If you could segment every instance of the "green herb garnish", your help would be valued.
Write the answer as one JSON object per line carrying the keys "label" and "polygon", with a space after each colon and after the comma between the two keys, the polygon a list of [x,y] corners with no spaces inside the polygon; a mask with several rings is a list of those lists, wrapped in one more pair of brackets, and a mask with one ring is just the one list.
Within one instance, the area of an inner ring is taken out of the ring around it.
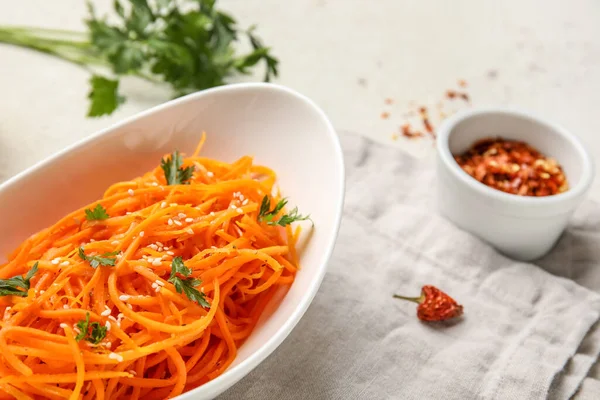
{"label": "green herb garnish", "polygon": [[283,214],[280,218],[276,218],[282,209],[287,205],[288,201],[284,198],[279,201],[272,210],[270,210],[271,204],[269,196],[265,195],[263,198],[259,211],[258,220],[260,222],[265,222],[269,225],[274,226],[281,226],[283,227],[297,221],[311,220],[309,215],[305,216],[299,214],[297,206],[287,214]]}
{"label": "green herb garnish", "polygon": [[[197,290],[196,287],[202,284],[202,280],[188,277],[192,271],[185,266],[181,257],[175,257],[172,262],[171,266],[172,270],[168,282],[172,283],[178,293],[184,293],[188,298],[190,300],[197,303],[203,307],[208,308],[211,306],[205,298],[205,294]],[[182,279],[179,275],[183,276],[186,279]]]}
{"label": "green herb garnish", "polygon": [[121,251],[107,252],[101,255],[87,256],[84,251],[83,247],[80,247],[78,251],[79,257],[84,260],[88,261],[93,268],[97,268],[99,266],[114,266],[116,262],[116,257]]}
{"label": "green herb garnish", "polygon": [[33,266],[28,272],[24,279],[22,276],[18,276],[7,279],[0,280],[0,296],[7,296],[11,295],[23,297],[27,297],[27,292],[30,287],[30,281],[38,269],[38,261]]}
{"label": "green herb garnish", "polygon": [[84,339],[89,342],[95,344],[99,343],[106,337],[107,329],[104,325],[103,327],[99,322],[94,322],[90,323],[90,315],[88,311],[86,314],[86,319],[79,321],[76,325],[80,332],[75,336],[76,341],[80,341]]}
{"label": "green herb garnish", "polygon": [[101,220],[105,220],[109,218],[109,214],[108,216],[106,209],[100,204],[97,204],[95,208],[93,209],[85,209],[86,219],[89,221]]}
{"label": "green herb garnish", "polygon": [[181,167],[183,162],[182,158],[179,152],[176,149],[171,155],[161,160],[161,167],[163,171],[168,185],[188,184],[192,177],[194,170],[193,166],[184,167],[184,168]]}
{"label": "green herb garnish", "polygon": [[[87,32],[8,26],[0,27],[0,42],[33,49],[74,63],[92,72],[88,116],[93,117],[110,114],[126,100],[119,92],[120,77],[133,75],[154,83],[168,84],[176,97],[197,91],[225,84],[229,77],[242,74],[251,74],[259,62],[265,65],[265,82],[277,75],[278,60],[272,56],[270,51],[254,33],[254,26],[246,30],[240,29],[232,16],[215,8],[216,0],[184,0],[180,1],[158,0],[113,0],[114,17],[109,20],[96,14],[92,5],[88,1],[89,17],[85,20]],[[236,51],[242,38],[246,38],[251,47],[249,51],[241,55]]]}

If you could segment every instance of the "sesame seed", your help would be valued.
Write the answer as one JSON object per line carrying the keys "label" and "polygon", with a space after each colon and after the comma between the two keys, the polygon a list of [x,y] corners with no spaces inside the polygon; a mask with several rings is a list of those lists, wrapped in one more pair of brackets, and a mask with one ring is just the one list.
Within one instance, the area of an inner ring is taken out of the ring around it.
{"label": "sesame seed", "polygon": [[147,257],[147,261],[150,263],[152,263],[154,261],[154,257]]}
{"label": "sesame seed", "polygon": [[56,258],[54,259],[50,262],[54,265],[58,265],[60,262],[60,258]]}
{"label": "sesame seed", "polygon": [[140,231],[139,235],[140,237],[144,237],[145,233],[144,231]]}
{"label": "sesame seed", "polygon": [[64,304],[66,305],[63,305],[63,309],[69,309],[70,308],[68,304]]}
{"label": "sesame seed", "polygon": [[130,370],[127,372],[134,376],[138,376],[137,375],[136,371],[132,370]]}
{"label": "sesame seed", "polygon": [[167,203],[163,201],[160,206],[162,209],[163,207],[163,209],[167,207]]}
{"label": "sesame seed", "polygon": [[174,252],[170,251],[166,251],[166,255],[167,254],[171,256],[174,256]]}
{"label": "sesame seed", "polygon": [[241,214],[245,212],[240,208],[237,208],[237,212]]}
{"label": "sesame seed", "polygon": [[180,221],[176,220],[172,221],[176,224],[174,225],[181,226],[182,226],[182,223]]}
{"label": "sesame seed", "polygon": [[236,209],[237,207],[237,206],[233,204],[229,207],[232,209]]}
{"label": "sesame seed", "polygon": [[156,286],[155,291],[156,293],[160,292],[161,288],[160,286]]}
{"label": "sesame seed", "polygon": [[133,309],[132,305],[129,303],[127,303],[127,307],[130,309]]}
{"label": "sesame seed", "polygon": [[73,326],[72,328],[74,332],[78,334],[82,332],[80,330],[77,326]]}
{"label": "sesame seed", "polygon": [[214,178],[214,173],[210,171],[209,170],[206,174],[207,176],[212,178],[213,176]]}
{"label": "sesame seed", "polygon": [[105,323],[105,328],[106,326],[107,331],[110,331],[111,327],[111,323],[107,320]]}
{"label": "sesame seed", "polygon": [[158,259],[156,259],[152,262],[152,266],[153,266],[157,267],[162,265],[161,260],[161,259],[156,258]]}
{"label": "sesame seed", "polygon": [[157,251],[162,252],[163,251],[163,247],[159,247],[158,246]]}
{"label": "sesame seed", "polygon": [[119,296],[119,300],[124,302],[128,301],[131,297],[132,296],[124,294]]}
{"label": "sesame seed", "polygon": [[186,229],[186,232],[192,235],[194,234],[194,232],[191,228],[187,228],[189,229]]}
{"label": "sesame seed", "polygon": [[156,245],[160,246],[164,246],[162,242],[157,241],[156,244]]}
{"label": "sesame seed", "polygon": [[159,247],[155,244],[151,244],[146,247],[148,247],[154,250],[157,250],[158,248]]}
{"label": "sesame seed", "polygon": [[185,219],[186,224],[187,223],[190,223],[194,221],[194,220],[193,218],[189,218],[189,217]]}
{"label": "sesame seed", "polygon": [[247,205],[249,200],[248,199],[244,199],[246,200],[243,200],[242,204],[243,206]]}
{"label": "sesame seed", "polygon": [[167,255],[162,255],[161,258],[163,260],[167,259]]}
{"label": "sesame seed", "polygon": [[113,322],[117,322],[117,320],[114,316],[110,315],[108,317],[109,319],[115,321]]}
{"label": "sesame seed", "polygon": [[164,283],[162,281],[158,280],[156,280],[155,283],[160,286],[164,286]]}
{"label": "sesame seed", "polygon": [[178,216],[180,218],[185,218],[187,217],[185,213],[179,213]]}
{"label": "sesame seed", "polygon": [[156,186],[154,187],[158,186],[158,183],[157,182],[152,182],[152,186]]}
{"label": "sesame seed", "polygon": [[39,290],[41,291],[38,293],[43,294],[45,293],[45,290]]}
{"label": "sesame seed", "polygon": [[118,360],[116,361],[121,362],[123,361],[123,357],[117,353],[111,352],[108,357],[111,359]]}
{"label": "sesame seed", "polygon": [[67,325],[66,323],[60,323],[60,328],[64,329],[68,326]]}
{"label": "sesame seed", "polygon": [[216,214],[214,212],[209,212],[211,213],[208,215],[213,216]]}
{"label": "sesame seed", "polygon": [[117,315],[117,319],[120,320],[124,318],[124,314],[120,313]]}
{"label": "sesame seed", "polygon": [[60,266],[64,266],[63,267],[70,265],[70,262],[69,261],[65,261],[61,263],[60,262]]}
{"label": "sesame seed", "polygon": [[134,190],[130,188],[129,190],[128,188],[128,193],[130,196],[134,196]]}
{"label": "sesame seed", "polygon": [[154,282],[155,283],[152,283],[151,287],[156,290],[159,286]]}
{"label": "sesame seed", "polygon": [[170,217],[167,222],[168,222],[168,225],[173,225],[173,221]]}
{"label": "sesame seed", "polygon": [[245,196],[242,194],[240,194],[239,199],[240,201],[244,201],[245,200]]}
{"label": "sesame seed", "polygon": [[104,310],[101,314],[101,316],[105,316],[105,317],[110,315],[111,314],[111,310],[109,309]]}
{"label": "sesame seed", "polygon": [[116,255],[116,259],[119,260],[124,256],[120,253]]}
{"label": "sesame seed", "polygon": [[[112,346],[112,342],[107,342],[103,344],[106,348],[110,349]],[[107,330],[110,330],[108,327]]]}
{"label": "sesame seed", "polygon": [[130,215],[133,213],[130,212],[126,212],[126,215]]}
{"label": "sesame seed", "polygon": [[111,242],[111,245],[115,245],[115,246],[120,244],[121,243],[117,240],[115,240]]}
{"label": "sesame seed", "polygon": [[95,239],[91,238],[90,239],[90,243],[93,242],[95,242]]}
{"label": "sesame seed", "polygon": [[211,249],[217,249],[217,247],[215,246],[211,246]]}
{"label": "sesame seed", "polygon": [[170,203],[170,206],[173,207],[178,206],[178,203]]}

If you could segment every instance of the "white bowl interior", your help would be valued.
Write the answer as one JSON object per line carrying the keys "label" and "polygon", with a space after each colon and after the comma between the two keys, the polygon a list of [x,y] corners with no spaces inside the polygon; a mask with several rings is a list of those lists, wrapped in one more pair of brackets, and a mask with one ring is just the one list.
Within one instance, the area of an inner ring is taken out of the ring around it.
{"label": "white bowl interior", "polygon": [[477,141],[484,138],[495,137],[523,141],[531,145],[545,155],[556,159],[562,167],[570,186],[574,187],[581,179],[584,168],[584,161],[586,157],[581,148],[568,136],[561,130],[540,121],[527,116],[514,113],[482,113],[472,116],[457,123],[448,136],[448,146],[450,151],[454,156],[463,153]]}
{"label": "white bowl interior", "polygon": [[208,137],[202,155],[231,162],[244,155],[253,155],[257,163],[269,166],[277,172],[282,193],[303,213],[310,213],[316,226],[301,253],[301,269],[294,284],[269,318],[263,320],[240,350],[236,361],[225,374],[181,398],[212,398],[240,379],[271,352],[287,335],[305,311],[317,290],[325,271],[327,261],[332,251],[341,215],[344,187],[344,171],[342,155],[336,135],[325,115],[312,102],[290,90],[275,85],[259,84],[243,84],[223,87],[191,95],[158,107],[97,134],[37,165],[0,186],[0,227],[3,239],[0,243],[0,253],[4,256],[29,235],[51,224],[69,212],[99,198],[110,184],[135,177],[156,166],[162,155],[177,149],[192,154],[204,130]]}

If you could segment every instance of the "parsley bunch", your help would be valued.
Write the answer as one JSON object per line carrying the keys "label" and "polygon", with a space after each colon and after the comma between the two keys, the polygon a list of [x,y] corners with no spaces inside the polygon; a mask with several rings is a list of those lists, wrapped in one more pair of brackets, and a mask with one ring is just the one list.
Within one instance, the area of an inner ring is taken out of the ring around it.
{"label": "parsley bunch", "polygon": [[[241,30],[232,16],[215,8],[216,0],[185,0],[177,2],[169,0],[114,0],[115,22],[109,22],[106,18],[97,16],[92,5],[88,1],[89,17],[85,20],[89,33],[18,27],[0,27],[0,42],[37,50],[77,64],[91,71],[88,116],[95,117],[110,114],[126,100],[119,92],[119,77],[134,75],[153,82],[163,82],[171,87],[176,97],[200,90],[225,84],[228,77],[251,73],[251,69],[262,61],[265,66],[265,82],[277,75],[277,61],[254,33],[254,27],[247,30]],[[252,49],[245,54],[236,54],[235,47],[241,37],[246,37]]]}

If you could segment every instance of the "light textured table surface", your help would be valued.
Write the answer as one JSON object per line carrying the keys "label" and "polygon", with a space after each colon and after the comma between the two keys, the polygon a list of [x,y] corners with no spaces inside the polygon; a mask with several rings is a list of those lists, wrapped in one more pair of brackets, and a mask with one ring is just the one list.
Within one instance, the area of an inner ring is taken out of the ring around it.
{"label": "light textured table surface", "polygon": [[[258,33],[281,60],[281,75],[277,82],[291,87],[309,96],[323,107],[339,130],[356,132],[423,157],[430,157],[434,150],[430,140],[391,139],[403,122],[402,115],[415,103],[434,107],[448,88],[455,88],[459,79],[466,79],[473,106],[506,105],[521,107],[549,117],[569,128],[583,139],[595,159],[600,159],[600,23],[600,2],[596,0],[526,0],[464,0],[460,1],[404,0],[221,0],[220,5],[233,13],[243,27],[258,24]],[[121,119],[169,99],[169,92],[134,79],[125,80],[122,88],[129,101],[111,117],[86,120],[88,73],[66,62],[26,50],[0,45],[0,182],[47,156],[84,137]],[[83,0],[0,0],[0,24],[31,25],[53,28],[82,29],[86,10]],[[600,183],[597,179],[590,196],[600,201]],[[111,1],[102,1],[98,10],[109,10]],[[390,113],[388,120],[379,117],[384,110]],[[393,99],[393,105],[384,105],[385,98]],[[459,102],[452,102],[446,106],[453,110]]]}

